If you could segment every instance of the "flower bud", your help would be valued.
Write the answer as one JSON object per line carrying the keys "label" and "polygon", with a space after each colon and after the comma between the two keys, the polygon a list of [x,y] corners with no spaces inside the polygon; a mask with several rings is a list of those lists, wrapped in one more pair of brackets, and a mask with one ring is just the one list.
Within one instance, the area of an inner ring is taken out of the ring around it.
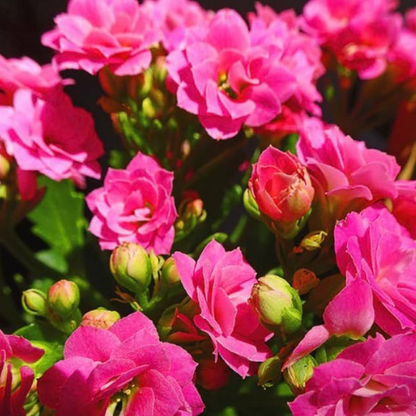
{"label": "flower bud", "polygon": [[315,231],[308,234],[303,238],[301,242],[300,247],[307,251],[312,251],[321,248],[321,245],[325,239],[328,234],[324,231],[320,230],[322,231]]}
{"label": "flower bud", "polygon": [[270,387],[277,384],[280,381],[282,364],[281,360],[278,356],[274,356],[261,363],[258,370],[258,385],[265,387]]}
{"label": "flower bud", "polygon": [[175,241],[180,241],[188,235],[200,224],[205,220],[207,215],[204,209],[204,205],[202,200],[198,198],[190,200],[185,199],[181,204],[179,208],[179,214],[178,218],[175,223]]}
{"label": "flower bud", "polygon": [[161,277],[164,284],[172,285],[180,281],[180,277],[176,266],[175,260],[171,257],[166,260],[164,264],[163,264]]}
{"label": "flower bud", "polygon": [[246,210],[249,215],[253,218],[257,220],[261,220],[261,214],[258,206],[250,190],[246,189],[243,195],[243,203]]}
{"label": "flower bud", "polygon": [[80,301],[80,293],[77,284],[71,281],[65,280],[60,280],[51,286],[48,291],[47,297],[47,301],[48,307],[51,312],[55,314],[62,319],[70,318],[72,314],[76,311],[79,305]]}
{"label": "flower bud", "polygon": [[274,275],[267,275],[259,279],[258,283],[253,286],[251,296],[249,301],[251,305],[258,314],[262,323],[269,329],[274,331],[278,330],[281,332],[289,334],[296,332],[300,327],[302,323],[302,305],[297,291],[292,288],[286,280]]}
{"label": "flower bud", "polygon": [[320,364],[330,361],[334,360],[344,349],[351,345],[355,344],[358,341],[346,336],[332,336],[325,344],[318,348],[315,355],[317,363]]}
{"label": "flower bud", "polygon": [[4,180],[8,175],[10,171],[11,167],[10,156],[6,155],[8,154],[0,148],[0,180]]}
{"label": "flower bud", "polygon": [[110,258],[110,268],[113,275],[118,284],[134,293],[141,293],[146,290],[151,281],[152,273],[151,261],[150,263],[149,256],[144,248],[138,244],[132,243],[123,243],[115,249],[114,249]]}
{"label": "flower bud", "polygon": [[30,289],[23,292],[22,297],[22,304],[25,311],[30,314],[35,315],[41,316],[45,316],[47,312],[46,297],[45,293],[37,289]]}
{"label": "flower bud", "polygon": [[317,364],[313,357],[308,355],[299,360],[290,367],[286,369],[283,375],[286,382],[289,386],[295,395],[302,394],[305,388],[306,382],[312,377],[314,369],[317,365]]}
{"label": "flower bud", "polygon": [[294,289],[298,291],[299,295],[303,295],[308,293],[315,287],[319,284],[320,280],[316,277],[315,273],[307,269],[303,268],[297,270],[294,274],[293,281],[293,285]]}
{"label": "flower bud", "polygon": [[85,326],[89,326],[97,328],[106,329],[110,328],[113,324],[121,318],[119,312],[107,310],[103,308],[97,308],[99,309],[92,310],[86,313],[83,317],[80,325]]}
{"label": "flower bud", "polygon": [[221,388],[228,384],[229,379],[231,373],[229,367],[225,364],[223,360],[219,358],[216,363],[213,358],[203,358],[199,363],[197,370],[197,381],[200,386],[207,390],[216,390]]}

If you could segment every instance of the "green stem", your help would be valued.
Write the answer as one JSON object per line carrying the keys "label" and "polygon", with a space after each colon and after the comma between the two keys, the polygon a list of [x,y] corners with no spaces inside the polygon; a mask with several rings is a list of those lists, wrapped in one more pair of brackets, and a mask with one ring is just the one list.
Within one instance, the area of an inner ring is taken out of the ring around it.
{"label": "green stem", "polygon": [[247,215],[242,215],[239,220],[237,224],[229,238],[232,244],[237,245],[238,242],[242,236],[246,227],[248,220],[248,219]]}

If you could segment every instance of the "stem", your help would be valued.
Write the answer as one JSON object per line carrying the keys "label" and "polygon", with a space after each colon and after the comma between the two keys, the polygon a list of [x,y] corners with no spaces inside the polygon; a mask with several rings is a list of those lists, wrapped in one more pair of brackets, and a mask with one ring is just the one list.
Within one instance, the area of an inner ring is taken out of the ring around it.
{"label": "stem", "polygon": [[242,215],[244,216],[241,216],[237,224],[229,238],[232,244],[236,245],[243,234],[248,221],[248,219],[247,215]]}

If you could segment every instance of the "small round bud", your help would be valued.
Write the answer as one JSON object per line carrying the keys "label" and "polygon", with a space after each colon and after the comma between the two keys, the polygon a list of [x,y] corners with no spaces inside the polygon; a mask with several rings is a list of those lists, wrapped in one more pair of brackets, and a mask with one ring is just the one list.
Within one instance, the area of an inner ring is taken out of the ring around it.
{"label": "small round bud", "polygon": [[316,277],[315,273],[307,269],[303,268],[298,270],[294,273],[293,282],[293,287],[298,291],[299,295],[307,294],[315,287],[319,284],[320,280]]}
{"label": "small round bud", "polygon": [[62,319],[70,318],[72,314],[76,311],[79,305],[80,301],[80,293],[77,284],[71,281],[65,280],[60,280],[52,285],[48,290],[47,299],[47,304],[50,311],[55,314]]}
{"label": "small round bud", "polygon": [[176,266],[175,260],[171,257],[166,260],[164,264],[163,263],[161,278],[162,276],[162,282],[165,284],[171,285],[176,283],[180,281],[180,277]]}
{"label": "small round bud", "polygon": [[117,311],[113,311],[107,310],[103,308],[97,308],[99,309],[92,310],[86,313],[83,317],[80,325],[85,326],[89,326],[97,328],[106,329],[110,328],[113,324],[121,318],[119,313]]}
{"label": "small round bud", "polygon": [[291,334],[299,330],[302,323],[302,305],[297,291],[293,289],[285,279],[274,275],[269,274],[259,279],[258,283],[253,286],[252,293],[249,302],[250,304],[258,314],[262,323],[268,328],[274,331],[277,330],[284,333]]}
{"label": "small round bud", "polygon": [[141,293],[146,290],[151,281],[152,273],[152,268],[149,256],[146,251],[141,245],[133,243],[123,243],[115,249],[114,249],[110,258],[110,268],[113,275],[118,284],[134,293]]}
{"label": "small round bud", "polygon": [[282,364],[280,357],[274,356],[261,363],[258,370],[258,385],[265,387],[270,387],[277,384],[280,381]]}
{"label": "small round bud", "polygon": [[286,382],[289,386],[294,394],[298,395],[303,393],[305,388],[306,382],[311,378],[313,374],[314,368],[317,364],[313,357],[308,355],[299,360],[290,367],[286,369],[283,376]]}
{"label": "small round bud", "polygon": [[23,292],[22,297],[22,304],[25,311],[30,314],[35,315],[41,316],[45,316],[47,312],[46,297],[45,293],[37,289],[30,289]]}
{"label": "small round bud", "polygon": [[321,248],[321,246],[328,234],[324,231],[315,231],[306,235],[302,240],[300,245],[304,250],[308,251],[312,251]]}
{"label": "small round bud", "polygon": [[243,195],[243,203],[246,210],[249,215],[253,218],[257,220],[261,220],[261,214],[258,205],[249,189],[246,189]]}
{"label": "small round bud", "polygon": [[229,379],[231,373],[229,367],[225,364],[223,360],[219,359],[216,363],[213,358],[203,358],[199,363],[197,370],[197,378],[198,384],[202,387],[207,390],[216,390],[221,388],[228,384]]}

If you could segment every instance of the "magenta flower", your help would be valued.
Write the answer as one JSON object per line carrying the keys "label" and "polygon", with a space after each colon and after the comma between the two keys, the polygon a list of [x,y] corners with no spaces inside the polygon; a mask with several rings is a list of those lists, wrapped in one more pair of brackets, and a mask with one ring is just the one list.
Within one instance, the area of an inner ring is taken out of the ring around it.
{"label": "magenta flower", "polygon": [[344,221],[339,222],[335,228],[335,249],[339,268],[346,277],[346,287],[356,280],[360,280],[364,282],[371,288],[375,315],[375,323],[387,333],[391,335],[416,329],[416,291],[414,273],[416,269],[416,241],[411,238],[408,233],[397,221],[387,208],[380,204],[366,209],[359,214],[355,213],[349,214]]}
{"label": "magenta flower", "polygon": [[248,184],[250,191],[258,205],[261,213],[267,218],[273,221],[290,223],[298,220],[307,213],[311,206],[314,195],[314,190],[312,186],[310,178],[306,169],[299,161],[296,156],[288,152],[283,152],[270,146],[261,154],[257,163],[253,165],[253,172]]}
{"label": "magenta flower", "polygon": [[19,336],[4,334],[0,329],[0,414],[7,416],[24,416],[26,413],[23,407],[27,396],[31,390],[34,379],[34,374],[31,368],[24,364],[29,363],[34,363],[40,359],[44,353],[44,351],[31,345],[29,341]]}
{"label": "magenta flower", "polygon": [[64,347],[64,358],[45,372],[38,383],[38,393],[40,401],[49,408],[56,410],[56,416],[104,416],[118,410],[120,415],[128,416],[145,415],[164,416],[197,415],[203,411],[204,406],[193,382],[196,364],[188,353],[176,345],[160,342],[156,329],[151,321],[139,311],[116,322],[108,329],[80,326],[67,340]]}
{"label": "magenta flower", "polygon": [[374,149],[367,149],[363,142],[358,142],[343,134],[338,127],[334,126],[325,127],[314,119],[305,124],[297,145],[297,152],[300,162],[305,164],[310,175],[316,192],[316,203],[319,207],[321,220],[332,220],[344,218],[347,213],[353,210],[359,210],[379,200],[386,198],[395,198],[397,194],[394,182],[400,168],[393,157]]}
{"label": "magenta flower", "polygon": [[70,80],[62,80],[51,64],[47,65],[41,66],[29,57],[24,57],[17,59],[6,59],[0,55],[0,105],[13,105],[13,96],[16,90],[22,88],[26,88],[31,90],[37,94],[43,95],[54,89],[62,83],[70,83]]}
{"label": "magenta flower", "polygon": [[378,334],[364,342],[346,348],[335,360],[321,365],[315,369],[312,377],[306,384],[305,393],[297,397],[289,406],[294,416],[321,415],[363,415],[367,414],[382,415],[416,415],[416,334],[397,335],[390,339],[385,340],[382,335]]}
{"label": "magenta flower", "polygon": [[107,67],[115,74],[121,76],[139,74],[149,66],[152,58],[149,48],[159,41],[159,33],[154,26],[151,18],[146,15],[136,0],[100,0],[70,0],[68,7],[68,12],[55,17],[56,28],[44,34],[42,38],[43,44],[57,51],[54,62],[60,70],[67,69],[81,69],[95,75],[100,69]]}
{"label": "magenta flower", "polygon": [[97,160],[103,153],[103,147],[95,132],[93,118],[84,110],[73,106],[69,97],[59,89],[44,99],[37,97],[32,91],[20,89],[16,92],[14,98],[14,107],[0,107],[0,134],[4,139],[8,153],[14,156],[21,170],[39,172],[57,181],[69,178],[73,179],[79,186],[84,186],[85,176],[100,178],[100,167]]}
{"label": "magenta flower", "polygon": [[248,303],[252,287],[256,283],[255,272],[245,261],[239,248],[227,253],[220,244],[213,240],[205,248],[196,263],[190,256],[177,252],[173,255],[183,285],[189,297],[199,308],[199,312],[193,317],[193,322],[197,328],[209,335],[214,347],[214,357],[220,356],[230,368],[243,377],[255,373],[257,367],[256,363],[264,361],[270,356],[271,352],[265,343],[272,334],[260,325],[257,316]]}
{"label": "magenta flower", "polygon": [[398,193],[397,197],[392,201],[392,213],[400,224],[408,230],[413,239],[416,239],[416,221],[413,220],[416,218],[416,181],[396,181],[395,185]]}
{"label": "magenta flower", "polygon": [[210,136],[216,139],[225,139],[235,136],[243,126],[258,127],[269,122],[281,112],[282,103],[292,96],[296,87],[295,78],[291,71],[281,62],[282,48],[278,42],[266,38],[261,42],[251,33],[243,19],[234,10],[224,9],[216,14],[207,28],[201,27],[189,30],[185,49],[171,52],[167,58],[167,67],[170,78],[170,85],[177,95],[178,106],[198,116],[199,120]]}
{"label": "magenta flower", "polygon": [[99,238],[100,247],[104,250],[112,250],[123,242],[132,242],[140,244],[149,252],[152,248],[156,254],[169,254],[174,238],[174,222],[177,216],[174,200],[171,194],[172,190],[173,174],[161,168],[157,162],[148,156],[138,153],[124,170],[109,169],[104,181],[104,186],[91,192],[86,199],[88,205],[94,216],[88,229]]}

